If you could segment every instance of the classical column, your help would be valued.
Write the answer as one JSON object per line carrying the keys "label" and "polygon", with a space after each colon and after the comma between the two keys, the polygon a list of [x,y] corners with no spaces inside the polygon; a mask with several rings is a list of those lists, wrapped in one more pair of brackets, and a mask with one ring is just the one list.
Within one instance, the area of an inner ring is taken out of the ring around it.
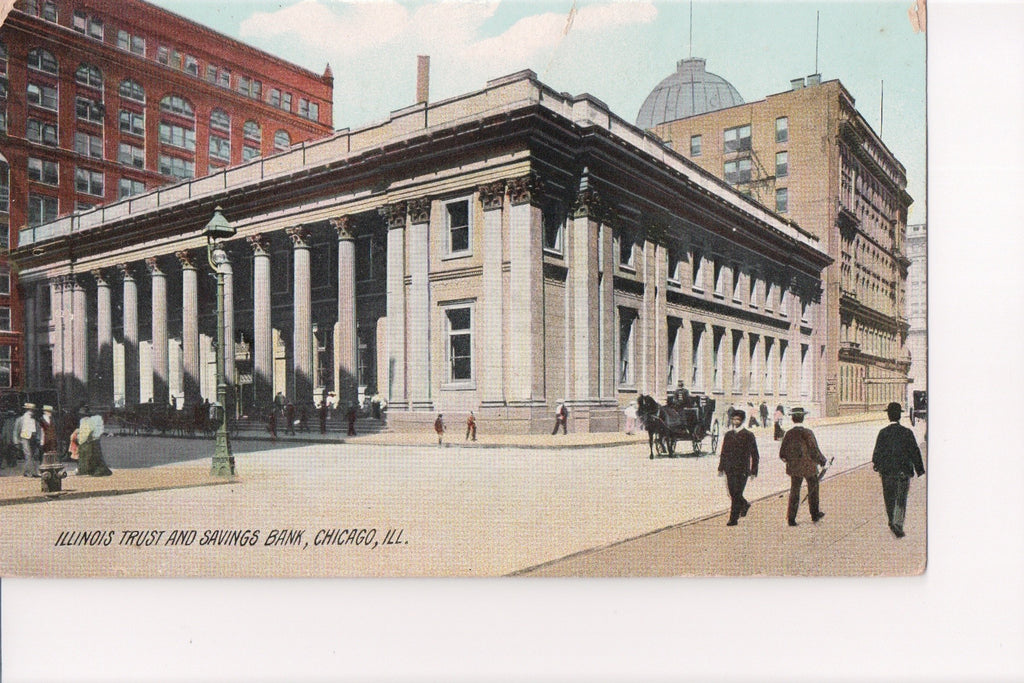
{"label": "classical column", "polygon": [[585,174],[573,208],[569,250],[569,275],[568,286],[571,290],[572,308],[570,315],[572,326],[572,352],[573,366],[569,369],[574,380],[572,395],[576,400],[588,402],[600,395],[598,373],[600,359],[599,331],[598,278],[598,249],[600,200],[596,191],[590,188],[588,178]]}
{"label": "classical column", "polygon": [[27,385],[34,388],[39,386],[36,374],[37,363],[35,354],[37,346],[36,335],[36,305],[37,299],[35,283],[23,284],[24,302],[25,349],[23,355],[25,359],[25,368],[24,375]]}
{"label": "classical column", "polygon": [[294,280],[293,285],[293,312],[294,318],[293,341],[294,401],[296,405],[311,403],[313,399],[312,328],[311,309],[311,279],[309,242],[310,238],[310,231],[302,226],[295,226],[285,230],[293,245]]}
{"label": "classical column", "polygon": [[101,407],[112,407],[114,402],[113,387],[113,348],[111,291],[110,284],[105,274],[99,270],[93,270],[92,274],[96,282],[97,302],[97,326],[96,357],[91,384],[92,396],[91,401]]}
{"label": "classical column", "polygon": [[386,303],[387,325],[387,361],[388,367],[387,386],[389,404],[395,409],[407,407],[406,380],[406,333],[405,318],[406,312],[405,279],[405,246],[406,206],[404,202],[382,206],[380,212],[386,222],[388,230],[387,241]]}
{"label": "classical column", "polygon": [[482,284],[480,307],[482,324],[477,328],[482,336],[482,342],[478,347],[484,349],[481,361],[481,393],[483,405],[498,406],[505,404],[504,379],[504,364],[505,356],[503,325],[503,297],[504,293],[502,272],[503,244],[502,223],[505,192],[505,183],[500,181],[480,186],[478,190],[484,217]]}
{"label": "classical column", "polygon": [[259,410],[267,410],[273,401],[273,366],[270,277],[270,246],[269,239],[262,235],[253,235],[246,238],[253,251],[253,281],[254,327],[253,362],[256,404]]}
{"label": "classical column", "polygon": [[84,402],[88,400],[89,369],[88,364],[88,324],[86,294],[82,276],[75,276],[71,278],[72,298],[72,327],[74,395],[78,401]]}
{"label": "classical column", "polygon": [[58,277],[49,280],[48,284],[50,288],[50,317],[51,327],[49,335],[49,341],[52,356],[51,369],[54,386],[63,400],[64,397],[63,382],[63,332],[62,279]]}
{"label": "classical column", "polygon": [[544,399],[543,364],[538,354],[543,347],[542,300],[539,294],[542,284],[542,265],[540,223],[540,212],[533,204],[539,190],[539,179],[532,174],[508,181],[510,204],[509,248],[510,262],[510,301],[514,302],[509,315],[510,328],[516,335],[510,348],[510,356],[516,360],[509,368],[508,401],[513,404],[530,405],[542,403]]}
{"label": "classical column", "polygon": [[357,355],[358,351],[357,330],[356,297],[355,246],[353,231],[354,225],[349,215],[330,219],[331,226],[336,230],[338,239],[338,318],[334,330],[334,388],[337,393],[339,405],[346,406],[358,398]]}
{"label": "classical column", "polygon": [[123,281],[122,307],[123,311],[123,329],[125,388],[125,395],[124,402],[126,407],[137,405],[140,399],[140,391],[139,378],[140,366],[139,362],[138,303],[137,283],[134,278],[133,270],[130,264],[123,264],[119,266]]}
{"label": "classical column", "polygon": [[187,407],[201,402],[200,377],[198,286],[198,274],[192,255],[187,251],[177,251],[176,255],[180,262],[182,269],[182,360],[184,402]]}
{"label": "classical column", "polygon": [[603,215],[598,232],[598,290],[599,364],[600,397],[610,403],[616,400],[616,373],[615,363],[617,334],[614,295],[614,269],[615,265],[613,235],[613,230],[608,221],[608,215]]}
{"label": "classical column", "polygon": [[62,280],[61,315],[63,320],[62,329],[62,348],[63,352],[62,365],[63,386],[66,403],[75,404],[80,402],[81,398],[74,371],[74,319],[73,294],[75,277],[71,275],[65,275]]}
{"label": "classical column", "polygon": [[408,265],[410,280],[408,306],[409,326],[408,335],[413,342],[408,347],[408,394],[414,410],[432,410],[430,371],[430,304],[428,274],[429,270],[429,238],[430,200],[425,197],[408,202],[409,218]]}
{"label": "classical column", "polygon": [[166,406],[169,402],[169,394],[168,379],[169,373],[168,352],[166,274],[161,269],[157,258],[152,257],[145,260],[151,276],[151,318],[153,385],[153,403],[158,406]]}

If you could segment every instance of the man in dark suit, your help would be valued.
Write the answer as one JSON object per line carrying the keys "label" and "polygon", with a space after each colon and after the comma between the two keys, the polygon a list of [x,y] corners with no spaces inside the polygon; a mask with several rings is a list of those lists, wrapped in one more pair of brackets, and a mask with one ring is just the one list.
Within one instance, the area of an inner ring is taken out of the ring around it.
{"label": "man in dark suit", "polygon": [[818,467],[826,464],[826,460],[819,447],[813,432],[802,425],[806,412],[803,408],[795,407],[789,412],[794,425],[790,430],[786,431],[780,446],[780,457],[786,464],[786,472],[791,478],[791,487],[787,511],[788,526],[797,526],[796,518],[800,501],[800,493],[803,480],[807,480],[808,500],[812,522],[817,522],[826,514],[819,509],[819,488]]}
{"label": "man in dark suit", "polygon": [[913,431],[899,424],[903,406],[896,402],[888,404],[886,411],[891,424],[881,430],[877,438],[872,460],[874,470],[880,474],[886,511],[890,530],[898,539],[906,536],[903,530],[910,479],[916,472],[917,476],[923,476],[925,472],[921,453]]}
{"label": "man in dark suit", "polygon": [[731,501],[731,510],[727,526],[737,526],[739,516],[746,516],[751,504],[744,498],[743,494],[748,477],[756,477],[758,472],[759,456],[754,434],[743,426],[746,416],[745,411],[736,409],[731,417],[731,429],[723,437],[718,470],[719,476],[725,476]]}

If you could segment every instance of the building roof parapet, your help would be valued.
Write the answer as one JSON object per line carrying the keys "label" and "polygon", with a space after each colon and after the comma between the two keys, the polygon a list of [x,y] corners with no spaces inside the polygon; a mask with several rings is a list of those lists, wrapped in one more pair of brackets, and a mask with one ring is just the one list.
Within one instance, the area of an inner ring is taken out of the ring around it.
{"label": "building roof parapet", "polygon": [[171,210],[224,193],[274,180],[335,169],[368,152],[402,145],[414,137],[430,135],[489,117],[538,107],[570,121],[581,131],[592,131],[612,138],[669,170],[704,194],[739,210],[769,229],[824,254],[824,250],[815,236],[751,199],[741,195],[722,180],[705,171],[666,146],[654,135],[645,132],[615,114],[600,100],[588,94],[573,96],[557,92],[540,82],[532,71],[526,70],[490,81],[485,89],[424,105],[415,105],[397,110],[386,120],[355,129],[344,129],[324,138],[300,143],[283,152],[251,161],[202,178],[184,181],[110,204],[58,219],[54,222],[20,230],[19,246],[24,247],[145,214]]}

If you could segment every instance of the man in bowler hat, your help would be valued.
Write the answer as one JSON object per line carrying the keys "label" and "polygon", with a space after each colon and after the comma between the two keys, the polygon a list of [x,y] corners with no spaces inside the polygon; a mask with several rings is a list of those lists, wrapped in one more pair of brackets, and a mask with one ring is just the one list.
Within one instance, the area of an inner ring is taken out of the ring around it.
{"label": "man in bowler hat", "polygon": [[746,516],[751,504],[744,498],[743,493],[748,477],[756,477],[758,472],[759,456],[755,436],[743,426],[746,416],[745,411],[736,409],[731,418],[731,428],[724,436],[722,443],[718,470],[719,476],[725,476],[731,501],[730,516],[726,526],[737,526],[739,516]]}
{"label": "man in bowler hat", "polygon": [[789,412],[794,425],[790,430],[786,431],[780,446],[780,457],[786,464],[786,472],[791,478],[791,487],[787,512],[788,526],[797,526],[796,518],[799,506],[802,481],[807,480],[808,500],[812,522],[817,522],[826,514],[819,509],[819,491],[818,468],[827,462],[818,445],[813,432],[802,425],[806,412],[803,408],[795,407]]}
{"label": "man in bowler hat", "polygon": [[899,424],[903,406],[896,402],[890,402],[886,410],[890,424],[881,430],[877,438],[872,459],[873,469],[880,473],[884,501],[890,529],[898,539],[906,536],[903,530],[910,479],[916,472],[917,476],[923,476],[925,472],[921,453],[915,436],[912,430]]}

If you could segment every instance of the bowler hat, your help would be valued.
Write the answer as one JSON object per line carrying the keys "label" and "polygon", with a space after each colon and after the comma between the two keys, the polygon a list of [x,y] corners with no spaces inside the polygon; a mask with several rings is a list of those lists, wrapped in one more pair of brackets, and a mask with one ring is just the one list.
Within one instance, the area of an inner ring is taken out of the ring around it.
{"label": "bowler hat", "polygon": [[42,412],[47,412],[52,413],[53,411],[53,407],[49,405],[44,405],[42,409],[44,411]]}
{"label": "bowler hat", "polygon": [[896,412],[902,414],[903,410],[901,404],[897,402],[890,402],[886,408],[886,412]]}
{"label": "bowler hat", "polygon": [[36,404],[28,402],[23,405],[23,409],[28,410],[35,410],[36,408]]}
{"label": "bowler hat", "polygon": [[790,415],[793,416],[799,415],[800,416],[804,416],[808,414],[802,407],[795,407],[790,410]]}
{"label": "bowler hat", "polygon": [[741,422],[746,419],[746,414],[744,410],[740,409],[736,409],[733,413],[733,417],[739,416],[741,418]]}

